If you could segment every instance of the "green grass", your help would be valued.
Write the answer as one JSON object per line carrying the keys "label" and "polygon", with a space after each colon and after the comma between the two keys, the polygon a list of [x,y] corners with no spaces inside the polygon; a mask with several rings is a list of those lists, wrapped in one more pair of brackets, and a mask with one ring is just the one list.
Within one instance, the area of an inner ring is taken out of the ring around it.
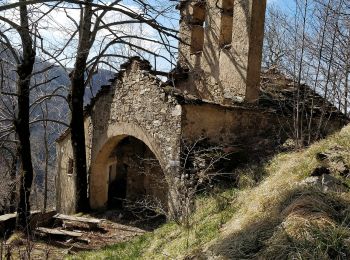
{"label": "green grass", "polygon": [[[146,234],[131,241],[108,247],[102,250],[84,253],[71,257],[72,259],[180,259],[189,255],[201,256],[206,259],[209,255],[230,259],[254,258],[273,259],[345,259],[350,257],[350,193],[325,193],[312,187],[301,186],[301,181],[307,177],[320,164],[316,159],[317,153],[326,151],[336,146],[345,150],[350,148],[350,127],[346,127],[341,132],[313,145],[309,148],[303,151],[279,154],[262,168],[248,168],[239,172],[242,176],[239,190],[232,188],[209,195],[198,197],[196,201],[196,210],[189,220],[189,228],[171,222],[166,224],[151,233]],[[350,152],[344,154],[344,160],[350,166]],[[255,181],[263,176],[260,182]]]}
{"label": "green grass", "polygon": [[227,203],[233,200],[237,193],[236,189],[231,189],[208,196],[202,196],[196,200],[196,212],[190,218],[189,222],[190,228],[170,222],[164,225],[151,233],[147,233],[128,242],[117,244],[96,252],[86,252],[75,256],[71,256],[70,259],[165,259],[174,258],[180,255],[185,255],[190,252],[196,251],[219,235],[221,226],[231,218],[235,211],[234,205]]}

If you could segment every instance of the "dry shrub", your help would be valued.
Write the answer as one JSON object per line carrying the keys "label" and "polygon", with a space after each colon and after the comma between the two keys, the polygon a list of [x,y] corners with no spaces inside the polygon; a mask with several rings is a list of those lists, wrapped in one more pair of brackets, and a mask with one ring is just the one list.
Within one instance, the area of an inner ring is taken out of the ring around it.
{"label": "dry shrub", "polygon": [[225,258],[232,259],[251,259],[255,257],[265,246],[265,242],[272,236],[274,231],[273,227],[279,224],[270,219],[266,218],[267,219],[261,219],[247,227],[246,229],[227,237],[215,246],[215,253],[218,253]]}
{"label": "dry shrub", "polygon": [[279,214],[265,216],[250,223],[238,231],[227,236],[213,247],[215,254],[231,259],[343,259],[348,259],[350,256],[350,249],[348,241],[350,241],[350,231],[349,226],[346,222],[348,218],[348,202],[343,200],[336,195],[323,193],[317,190],[303,190],[297,189],[291,194],[289,198],[281,202],[279,206]]}
{"label": "dry shrub", "polygon": [[290,204],[281,211],[281,217],[285,219],[292,217],[297,217],[307,219],[307,220],[323,218],[324,219],[335,219],[338,213],[332,206],[333,206],[330,200],[327,195],[316,190],[312,191],[308,190],[303,192],[296,192],[293,198],[290,202]]}
{"label": "dry shrub", "polygon": [[281,225],[266,243],[265,248],[257,255],[261,258],[266,259],[349,259],[350,255],[349,239],[350,235],[349,229],[347,226],[337,225],[334,223],[329,223],[327,219],[317,219],[317,221],[309,221],[304,218],[293,217],[286,222],[290,223],[284,223],[287,227]]}
{"label": "dry shrub", "polygon": [[234,174],[238,176],[237,185],[238,189],[243,189],[252,188],[258,185],[259,183],[263,178],[266,174],[263,165],[253,165],[241,169],[237,169]]}
{"label": "dry shrub", "polygon": [[345,201],[335,194],[327,194],[314,190],[309,190],[302,193],[297,192],[291,202],[281,213],[283,221],[278,227],[277,232],[270,238],[261,254],[265,256],[278,254],[286,258],[309,259],[348,259],[350,256],[350,249],[346,241],[350,238],[350,230],[346,221],[348,217],[347,211],[349,206],[348,201]]}

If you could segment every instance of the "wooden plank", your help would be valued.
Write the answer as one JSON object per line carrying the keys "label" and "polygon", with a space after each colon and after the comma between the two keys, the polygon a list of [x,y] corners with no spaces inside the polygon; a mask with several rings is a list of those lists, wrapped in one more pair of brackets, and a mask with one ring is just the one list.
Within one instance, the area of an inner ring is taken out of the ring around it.
{"label": "wooden plank", "polygon": [[[6,221],[10,219],[18,217],[17,216],[17,212],[13,212],[15,213],[4,214],[6,215],[0,215],[0,221]],[[40,211],[36,210],[35,211],[31,211],[30,214],[32,215],[40,213]]]}
{"label": "wooden plank", "polygon": [[67,236],[75,238],[78,238],[82,236],[84,234],[80,233],[71,231],[55,229],[52,229],[40,227],[36,229],[36,231],[49,235],[63,236]]}
{"label": "wooden plank", "polygon": [[15,219],[17,215],[17,213],[11,213],[9,214],[1,215],[0,218],[0,222],[7,221],[11,219]]}
{"label": "wooden plank", "polygon": [[97,225],[101,223],[101,220],[93,218],[89,218],[81,217],[72,216],[61,214],[56,214],[54,217],[54,218],[62,220],[70,221],[81,222],[89,224],[93,224]]}
{"label": "wooden plank", "polygon": [[[15,212],[13,213],[2,215],[0,217],[0,235],[2,238],[4,234],[14,230],[16,222],[17,213]],[[32,217],[32,216],[39,213],[41,211],[31,211],[31,219]]]}
{"label": "wooden plank", "polygon": [[57,214],[57,212],[53,210],[52,211],[44,212],[37,212],[32,214],[30,218],[30,226],[33,230],[37,227],[52,227],[54,223],[54,221],[53,216]]}
{"label": "wooden plank", "polygon": [[17,214],[15,213],[12,213],[10,214],[1,215],[0,218],[0,236],[2,237],[12,231],[15,227]]}

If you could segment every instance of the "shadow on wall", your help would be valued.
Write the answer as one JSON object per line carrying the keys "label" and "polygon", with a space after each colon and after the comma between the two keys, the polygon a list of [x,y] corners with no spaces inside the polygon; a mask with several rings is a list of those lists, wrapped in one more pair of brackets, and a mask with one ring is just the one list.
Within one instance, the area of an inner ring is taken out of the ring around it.
{"label": "shadow on wall", "polygon": [[[186,41],[188,45],[180,43],[180,55],[184,62],[181,64],[188,68],[190,72],[190,76],[188,82],[181,82],[186,86],[177,86],[203,98],[214,100],[218,101],[225,97],[226,91],[230,98],[233,93],[242,97],[247,93],[241,88],[248,83],[247,80],[248,69],[250,60],[247,54],[251,57],[249,44],[253,45],[257,43],[251,42],[250,37],[257,37],[251,34],[251,29],[254,24],[250,12],[256,12],[250,9],[250,5],[261,4],[254,1],[239,1],[223,0],[220,4],[216,1],[210,1],[206,3],[203,17],[198,26],[197,9],[203,10],[203,4],[200,2],[193,4],[193,14],[191,14],[191,8],[186,8],[182,16],[183,20],[182,25],[182,38]],[[202,34],[198,33],[198,27],[202,28],[204,41],[203,42],[198,40]],[[255,64],[252,64],[253,70],[255,70]],[[252,84],[257,84],[254,78]],[[201,42],[201,47],[196,46]],[[235,80],[238,80],[235,85]],[[249,47],[246,51],[244,49]]]}

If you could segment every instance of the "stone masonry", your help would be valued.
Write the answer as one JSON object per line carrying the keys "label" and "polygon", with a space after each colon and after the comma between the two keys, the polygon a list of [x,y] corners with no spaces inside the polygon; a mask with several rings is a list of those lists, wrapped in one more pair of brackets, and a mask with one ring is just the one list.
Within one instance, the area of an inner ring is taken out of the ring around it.
{"label": "stone masonry", "polygon": [[[123,65],[110,86],[104,86],[86,109],[85,124],[89,188],[88,193],[92,209],[103,209],[109,207],[115,201],[145,196],[152,197],[159,200],[167,211],[174,217],[181,215],[181,206],[184,202],[182,189],[185,165],[183,156],[185,148],[184,141],[190,144],[205,139],[208,144],[221,146],[228,151],[240,151],[254,158],[284,142],[288,136],[287,130],[292,121],[292,116],[281,118],[280,102],[271,103],[261,99],[260,86],[260,76],[263,34],[266,0],[218,0],[198,1],[181,1],[178,7],[181,14],[179,55],[178,68],[170,73],[171,80],[163,83],[154,73],[149,62],[137,57],[133,57]],[[74,213],[75,178],[69,130],[58,139],[57,146],[58,174],[57,179],[57,211],[67,213]],[[346,116],[332,117],[333,110],[329,110],[329,129],[337,130],[347,122]],[[265,78],[264,82],[274,86],[274,81]],[[149,166],[146,162],[145,157],[149,158],[154,165]],[[284,87],[287,99],[288,89]]]}
{"label": "stone masonry", "polygon": [[179,65],[183,69],[187,70],[189,75],[187,80],[178,83],[177,87],[199,97],[220,103],[230,103],[239,101],[256,102],[259,96],[259,87],[263,40],[266,0],[213,0],[205,1],[197,0],[195,1],[184,1],[178,7],[181,15],[180,30],[180,36],[183,41],[180,45]]}

